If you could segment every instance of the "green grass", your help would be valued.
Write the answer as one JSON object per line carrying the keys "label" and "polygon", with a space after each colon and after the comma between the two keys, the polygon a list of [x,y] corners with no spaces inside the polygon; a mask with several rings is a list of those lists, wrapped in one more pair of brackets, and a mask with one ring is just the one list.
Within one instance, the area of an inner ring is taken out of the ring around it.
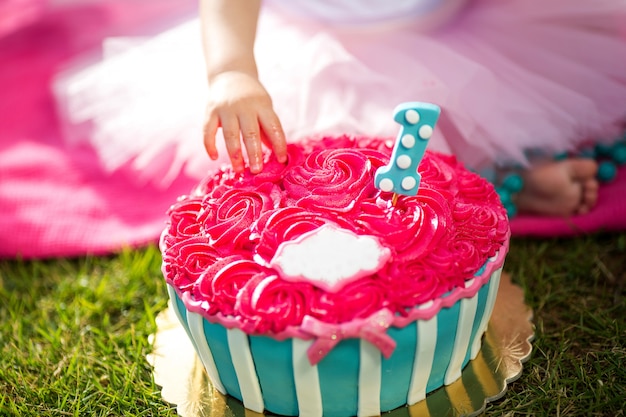
{"label": "green grass", "polygon": [[[43,261],[0,261],[0,416],[175,416],[174,408],[161,400],[159,388],[152,380],[151,369],[145,358],[150,351],[148,336],[155,331],[155,316],[166,307],[167,293],[160,272],[160,256],[156,248],[152,247],[109,257]],[[527,303],[533,308],[536,333],[532,357],[525,365],[521,378],[511,384],[505,397],[487,407],[487,415],[511,416],[622,416],[626,395],[626,305],[624,301],[624,285],[626,281],[626,234],[610,234],[571,239],[552,239],[548,240],[514,239],[505,268],[525,290]]]}

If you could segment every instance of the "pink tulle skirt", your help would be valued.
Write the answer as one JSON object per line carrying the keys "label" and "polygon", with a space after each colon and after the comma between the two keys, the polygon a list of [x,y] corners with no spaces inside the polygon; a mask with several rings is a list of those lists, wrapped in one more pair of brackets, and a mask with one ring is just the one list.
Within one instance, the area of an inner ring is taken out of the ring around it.
{"label": "pink tulle skirt", "polygon": [[[438,104],[443,110],[429,148],[455,154],[470,167],[478,169],[495,164],[526,164],[526,150],[541,149],[549,154],[574,149],[587,142],[613,141],[622,129],[626,110],[626,3],[622,0],[474,0],[452,18],[427,32],[404,22],[355,27],[334,27],[292,17],[265,6],[261,12],[256,49],[260,77],[270,94],[290,142],[310,135],[346,134],[395,137],[398,128],[391,113],[397,104],[407,101],[424,101]],[[56,80],[55,89],[69,142],[93,145],[107,170],[113,171],[132,162],[141,181],[172,182],[180,172],[200,178],[211,164],[202,145],[202,125],[207,93],[198,20],[193,18],[154,37],[111,39],[105,43],[105,59],[95,64],[66,69]],[[228,160],[222,148],[220,164]]]}

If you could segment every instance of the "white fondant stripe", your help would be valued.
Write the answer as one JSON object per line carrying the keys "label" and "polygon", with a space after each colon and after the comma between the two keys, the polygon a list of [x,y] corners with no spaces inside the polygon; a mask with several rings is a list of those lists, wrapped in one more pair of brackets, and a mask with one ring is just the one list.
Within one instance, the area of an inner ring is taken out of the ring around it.
{"label": "white fondant stripe", "polygon": [[490,297],[487,302],[485,308],[487,312],[487,322],[485,325],[485,332],[488,326],[489,320],[493,312],[497,298],[500,280],[503,269],[502,267],[493,272],[492,278],[493,284],[493,297],[490,290]]}
{"label": "white fondant stripe", "polygon": [[317,365],[312,366],[308,360],[307,351],[313,341],[306,341],[295,337],[292,341],[292,360],[294,372],[294,379],[299,411],[299,415],[303,417],[321,417],[323,414],[323,409],[318,370]]}
{"label": "white fondant stripe", "polygon": [[187,319],[192,337],[194,339],[196,350],[205,368],[214,387],[222,394],[228,393],[223,385],[210,348],[207,342],[203,324],[204,318],[199,314],[191,312],[187,312]]}
{"label": "white fondant stripe", "polygon": [[242,400],[245,407],[250,410],[260,413],[264,412],[264,404],[260,386],[251,353],[248,337],[245,333],[238,329],[227,329],[227,334],[228,344],[237,378],[242,396]]}
{"label": "white fondant stripe", "polygon": [[473,297],[468,299],[466,298],[461,300],[459,316],[454,344],[450,362],[446,371],[443,384],[448,385],[460,378],[462,370],[462,366],[469,347],[473,323],[476,313],[478,297],[478,293]]}
{"label": "white fondant stripe", "polygon": [[426,398],[426,391],[427,385],[431,372],[437,340],[437,317],[436,315],[429,320],[417,322],[417,334],[416,359],[413,365],[413,369],[407,403],[411,405]]}
{"label": "white fondant stripe", "polygon": [[360,339],[360,358],[358,392],[358,417],[365,417],[376,416],[380,414],[380,402],[382,375],[381,356],[380,350],[366,340]]}
{"label": "white fondant stripe", "polygon": [[478,329],[478,331],[473,342],[470,358],[471,360],[475,359],[479,352],[481,347],[483,333],[485,332],[494,307],[497,296],[502,268],[502,267],[493,272],[490,281],[490,285],[482,319]]}

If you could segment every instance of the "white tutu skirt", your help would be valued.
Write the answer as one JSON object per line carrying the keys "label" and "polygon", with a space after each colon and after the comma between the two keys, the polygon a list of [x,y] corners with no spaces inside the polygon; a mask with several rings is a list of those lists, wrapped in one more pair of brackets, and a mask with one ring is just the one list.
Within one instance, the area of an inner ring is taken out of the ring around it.
{"label": "white tutu skirt", "polygon": [[[290,142],[312,135],[341,134],[396,137],[398,128],[391,114],[396,105],[409,100],[437,103],[443,111],[428,149],[454,153],[471,168],[479,169],[493,164],[526,163],[526,150],[541,149],[550,154],[574,149],[590,141],[612,141],[621,130],[626,112],[626,1],[616,0],[475,0],[446,23],[426,32],[403,22],[364,27],[339,28],[296,19],[265,6],[261,11],[256,48],[260,78],[270,94]],[[55,86],[69,141],[95,147],[105,168],[112,171],[132,161],[140,180],[167,183],[181,173],[201,177],[212,164],[228,162],[224,147],[219,162],[210,161],[202,145],[202,124],[208,94],[198,21],[195,17],[149,39],[111,39],[106,42],[104,61],[60,74]]]}

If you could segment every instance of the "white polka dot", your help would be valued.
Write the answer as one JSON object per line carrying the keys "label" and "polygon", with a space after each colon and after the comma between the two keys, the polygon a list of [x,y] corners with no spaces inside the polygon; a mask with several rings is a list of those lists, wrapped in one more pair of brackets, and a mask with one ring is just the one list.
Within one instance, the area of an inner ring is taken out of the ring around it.
{"label": "white polka dot", "polygon": [[402,169],[406,169],[410,167],[412,162],[412,160],[410,156],[406,155],[401,155],[396,159],[396,163],[398,167]]}
{"label": "white polka dot", "polygon": [[413,125],[418,123],[420,119],[419,113],[416,110],[412,109],[408,109],[405,114],[405,118],[408,123],[413,124]]}
{"label": "white polka dot", "polygon": [[386,192],[391,192],[393,189],[394,185],[392,180],[387,178],[383,179],[379,182],[379,189]]}
{"label": "white polka dot", "polygon": [[423,139],[428,139],[432,136],[433,130],[433,128],[432,127],[428,125],[423,125],[419,130],[419,136]]}
{"label": "white polka dot", "polygon": [[406,190],[410,190],[414,188],[416,184],[416,181],[414,177],[408,176],[406,177],[404,177],[401,184],[403,189]]}
{"label": "white polka dot", "polygon": [[405,134],[401,139],[401,143],[405,148],[410,149],[414,146],[416,141],[414,136],[411,134]]}

